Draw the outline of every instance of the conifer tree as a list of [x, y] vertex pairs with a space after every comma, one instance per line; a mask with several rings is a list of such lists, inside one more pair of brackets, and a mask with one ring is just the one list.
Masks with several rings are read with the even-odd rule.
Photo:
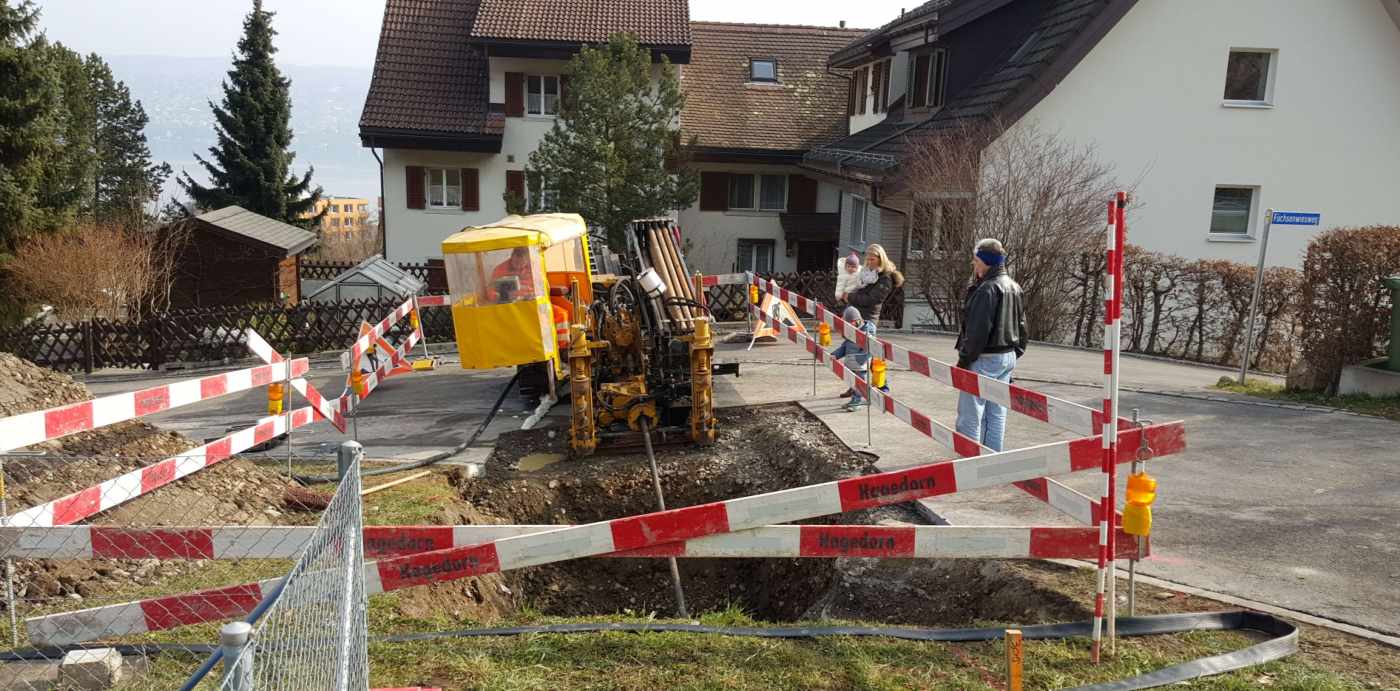
[[299, 178], [290, 172], [294, 154], [290, 149], [292, 139], [289, 81], [282, 76], [274, 61], [272, 13], [262, 10], [262, 0], [254, 0], [252, 12], [247, 15], [234, 63], [223, 86], [224, 97], [221, 105], [209, 104], [215, 116], [216, 145], [209, 149], [212, 161], [196, 155], [196, 159], [209, 175], [210, 185], [202, 185], [185, 172], [179, 182], [199, 210], [208, 210], [235, 204], [268, 217], [307, 227], [318, 225], [320, 213], [304, 220], [300, 216], [313, 210], [321, 194], [321, 187], [311, 188], [312, 168]]

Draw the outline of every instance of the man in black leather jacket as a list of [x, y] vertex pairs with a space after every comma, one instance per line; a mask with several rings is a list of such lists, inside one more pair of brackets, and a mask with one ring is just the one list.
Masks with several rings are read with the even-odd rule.
[[[1021, 287], [1006, 273], [1006, 251], [996, 239], [985, 239], [977, 244], [972, 262], [977, 281], [968, 289], [962, 323], [956, 345], [959, 367], [996, 380], [1009, 382], [1017, 359], [1025, 353], [1027, 331]], [[1001, 451], [1007, 410], [1001, 405], [960, 391], [956, 427], [958, 432], [996, 451]]]

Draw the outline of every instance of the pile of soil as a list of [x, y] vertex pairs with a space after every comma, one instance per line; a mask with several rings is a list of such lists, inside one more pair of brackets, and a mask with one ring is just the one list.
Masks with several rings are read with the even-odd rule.
[[[199, 446], [198, 442], [140, 421], [129, 421], [26, 447], [26, 452], [43, 452], [43, 456], [7, 456], [4, 468], [10, 511], [14, 512], [67, 495]], [[93, 524], [139, 527], [284, 524], [309, 520], [282, 512], [284, 495], [289, 485], [276, 471], [235, 457], [93, 517]], [[30, 598], [68, 597], [75, 599], [91, 597], [121, 582], [150, 583], [151, 579], [199, 567], [175, 562], [159, 563], [155, 560], [90, 562], [27, 560], [17, 562], [19, 596]], [[47, 409], [93, 398], [85, 386], [65, 375], [45, 369], [6, 353], [0, 353], [0, 417]]]
[[[934, 626], [965, 625], [988, 619], [1025, 622], [1056, 621], [1086, 616], [1083, 607], [1026, 577], [1024, 566], [1013, 562], [968, 560], [780, 559], [682, 559], [678, 562], [691, 614], [738, 605], [757, 619], [775, 621], [833, 618]], [[794, 403], [720, 409], [718, 442], [707, 449], [686, 445], [656, 450], [669, 509], [829, 481], [875, 472], [871, 457], [851, 450], [816, 417]], [[449, 477], [466, 503], [443, 513], [447, 523], [586, 523], [655, 511], [656, 501], [646, 454], [600, 452], [590, 457], [561, 460], [527, 472], [520, 469], [521, 458], [567, 453], [565, 434], [556, 430], [503, 433], [481, 476], [474, 479], [459, 471]], [[631, 611], [670, 614], [676, 609], [666, 560], [605, 558], [577, 560], [407, 591], [400, 596], [400, 612], [445, 613], [487, 623], [524, 606], [554, 616], [583, 616]], [[920, 523], [912, 506], [902, 505], [816, 518], [801, 522], [832, 524]]]

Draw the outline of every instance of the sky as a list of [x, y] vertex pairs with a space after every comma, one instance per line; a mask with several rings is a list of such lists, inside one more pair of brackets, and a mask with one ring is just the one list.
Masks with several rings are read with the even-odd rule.
[[[240, 34], [242, 20], [253, 4], [250, 0], [35, 0], [42, 11], [40, 23], [51, 40], [57, 40], [82, 53], [95, 52], [104, 55], [161, 55], [187, 57], [229, 57]], [[277, 13], [273, 26], [278, 32], [279, 62], [304, 65], [372, 66], [384, 4], [383, 0], [264, 0], [264, 8]], [[697, 20], [795, 24], [835, 25], [843, 19], [849, 27], [873, 28], [893, 19], [902, 9], [918, 6], [921, 0], [867, 0], [857, 3], [814, 3], [809, 0], [690, 0], [691, 18]]]

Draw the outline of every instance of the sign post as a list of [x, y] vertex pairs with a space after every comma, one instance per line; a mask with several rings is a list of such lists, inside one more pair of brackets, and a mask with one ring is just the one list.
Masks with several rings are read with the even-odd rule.
[[1285, 225], [1316, 226], [1320, 225], [1320, 214], [1314, 213], [1275, 211], [1271, 208], [1266, 210], [1265, 224], [1263, 229], [1254, 287], [1250, 307], [1239, 380], [1240, 386], [1245, 384], [1254, 332], [1254, 328], [1263, 282], [1267, 249], [1270, 229], [1273, 224]]

